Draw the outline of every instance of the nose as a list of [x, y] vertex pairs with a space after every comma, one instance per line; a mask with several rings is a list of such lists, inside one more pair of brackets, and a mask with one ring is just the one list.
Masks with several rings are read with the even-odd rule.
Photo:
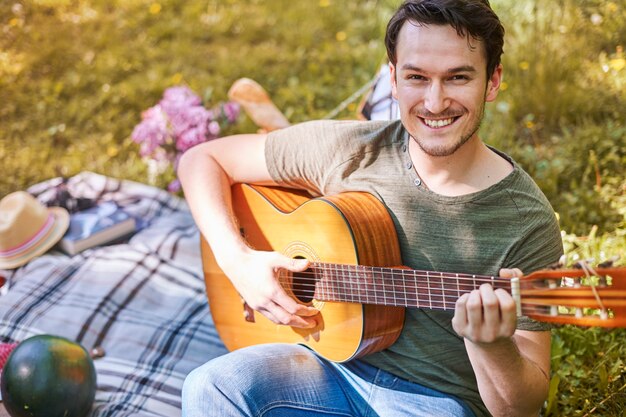
[[426, 92], [424, 103], [426, 110], [433, 114], [438, 114], [444, 111], [449, 107], [450, 101], [447, 96], [444, 87], [441, 83], [437, 82], [432, 82]]

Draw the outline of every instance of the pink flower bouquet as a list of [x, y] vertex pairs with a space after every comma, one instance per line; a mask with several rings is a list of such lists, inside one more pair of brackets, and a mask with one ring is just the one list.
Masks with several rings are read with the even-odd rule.
[[[239, 105], [233, 102], [221, 103], [211, 109], [206, 109], [199, 96], [186, 86], [177, 86], [166, 89], [160, 102], [142, 113], [142, 120], [134, 129], [131, 136], [132, 140], [140, 145], [140, 155], [157, 167], [157, 171], [164, 172], [170, 165], [175, 171], [181, 155], [187, 150], [196, 145], [219, 137], [223, 128], [236, 122], [240, 112]], [[180, 190], [180, 184], [177, 179], [168, 185], [168, 189], [173, 192]]]

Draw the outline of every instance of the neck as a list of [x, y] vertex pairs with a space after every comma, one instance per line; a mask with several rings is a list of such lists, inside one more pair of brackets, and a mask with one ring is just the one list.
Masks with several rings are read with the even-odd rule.
[[475, 135], [452, 154], [447, 156], [432, 156], [425, 153], [414, 140], [410, 139], [409, 147], [411, 159], [418, 175], [427, 187], [435, 193], [448, 196], [458, 196], [480, 191], [504, 179], [512, 170], [512, 165], [502, 157], [491, 150]]
[[459, 273], [449, 273], [417, 270], [401, 267], [379, 267], [313, 262], [307, 271], [295, 274], [291, 279], [297, 296], [308, 300], [313, 298], [324, 301], [354, 302], [364, 304], [386, 305], [448, 310], [454, 310], [456, 300], [463, 294], [478, 288], [482, 283], [488, 283], [498, 288], [511, 289], [511, 280], [496, 277]]

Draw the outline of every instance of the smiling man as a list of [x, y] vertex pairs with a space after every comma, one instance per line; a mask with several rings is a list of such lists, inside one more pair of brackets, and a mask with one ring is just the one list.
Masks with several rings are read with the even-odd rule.
[[[289, 296], [276, 279], [280, 270], [304, 271], [308, 261], [291, 259], [279, 253], [253, 250], [242, 238], [232, 212], [230, 189], [233, 183], [268, 184], [303, 189], [315, 196], [362, 190], [376, 196], [390, 212], [398, 236], [403, 263], [414, 269], [511, 277], [556, 263], [562, 253], [559, 228], [552, 208], [530, 177], [509, 156], [484, 144], [477, 135], [486, 102], [496, 100], [502, 75], [501, 57], [504, 29], [486, 0], [408, 0], [401, 5], [388, 24], [385, 42], [390, 63], [392, 91], [399, 103], [401, 120], [385, 122], [329, 121], [308, 122], [263, 135], [242, 135], [211, 141], [189, 150], [181, 160], [179, 174], [194, 218], [213, 251], [216, 260], [248, 305], [278, 325], [308, 328], [316, 326], [320, 311]], [[243, 348], [209, 362], [188, 375], [183, 392], [183, 414], [188, 417], [215, 415], [224, 416], [530, 416], [537, 415], [547, 395], [550, 367], [550, 328], [517, 315], [514, 299], [505, 291], [485, 284], [457, 298], [454, 312], [407, 307], [402, 335], [389, 348], [346, 363], [332, 363], [300, 345], [269, 344]]]

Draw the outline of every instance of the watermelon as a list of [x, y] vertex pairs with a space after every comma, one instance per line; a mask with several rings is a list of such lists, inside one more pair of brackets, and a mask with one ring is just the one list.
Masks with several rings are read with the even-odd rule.
[[8, 412], [13, 417], [85, 417], [90, 411], [94, 400], [96, 387], [96, 371], [91, 357], [82, 346], [65, 338], [51, 335], [37, 335], [21, 342], [12, 351], [3, 369], [0, 384], [3, 404]]

